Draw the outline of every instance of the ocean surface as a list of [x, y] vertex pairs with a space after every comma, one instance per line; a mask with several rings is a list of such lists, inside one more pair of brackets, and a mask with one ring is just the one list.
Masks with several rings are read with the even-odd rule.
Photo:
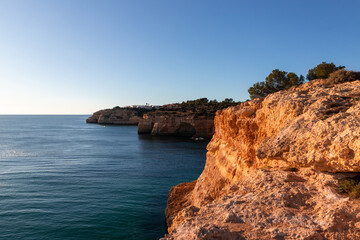
[[0, 115], [0, 240], [19, 239], [25, 240], [58, 239], [158, 239], [165, 234], [165, 219], [164, 212], [170, 187], [185, 181], [191, 181], [197, 179], [204, 167], [207, 142], [169, 138], [156, 138], [148, 136], [138, 136], [136, 126], [104, 126], [84, 123], [87, 116], [10, 116]]

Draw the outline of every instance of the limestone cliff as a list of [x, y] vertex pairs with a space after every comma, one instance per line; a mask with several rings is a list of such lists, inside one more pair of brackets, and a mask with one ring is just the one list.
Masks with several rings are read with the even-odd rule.
[[170, 136], [211, 138], [214, 132], [214, 118], [217, 110], [227, 108], [227, 107], [239, 104], [229, 97], [219, 103], [217, 100], [209, 100], [206, 98], [201, 98], [196, 100], [191, 100], [180, 103], [167, 104], [160, 106], [132, 107], [123, 108], [117, 107], [110, 109], [100, 110], [87, 119], [87, 123], [111, 124], [118, 125], [138, 125], [138, 134], [149, 134], [157, 136]]
[[85, 121], [88, 123], [108, 124], [117, 125], [137, 125], [142, 118], [143, 114], [150, 111], [150, 110], [143, 109], [137, 108], [126, 108], [114, 107], [116, 108], [101, 110], [96, 112], [90, 117]]
[[196, 117], [192, 115], [193, 116], [182, 116], [162, 115], [152, 116], [144, 115], [144, 119], [140, 120], [138, 127], [138, 134], [150, 134], [158, 136], [170, 136], [193, 137], [202, 137], [209, 138], [213, 136], [214, 130], [214, 116], [200, 116]]
[[138, 129], [138, 134], [149, 134], [159, 136], [171, 136], [211, 138], [214, 133], [214, 119], [216, 111], [231, 106], [237, 105], [238, 103], [228, 98], [221, 102], [214, 100], [209, 100], [206, 98], [201, 98], [196, 100], [190, 100], [185, 102], [179, 103], [168, 104], [161, 106], [155, 111], [144, 114], [143, 119], [139, 122]]
[[263, 99], [257, 99], [217, 112], [215, 119], [215, 133], [208, 147], [206, 164], [203, 172], [197, 181], [176, 186], [170, 190], [166, 214], [169, 233], [167, 239], [360, 239], [360, 209], [359, 200], [347, 198], [337, 193], [336, 188], [339, 179], [355, 175], [360, 169], [360, 81], [356, 81], [333, 85], [324, 80], [314, 80], [291, 90], [274, 93]]
[[195, 112], [187, 112], [179, 114], [173, 114], [173, 112], [159, 111], [134, 108], [124, 108], [116, 107], [116, 108], [97, 111], [85, 121], [88, 123], [108, 124], [115, 125], [138, 125], [138, 134], [150, 134], [156, 136], [168, 136], [191, 137], [196, 137], [211, 138], [214, 132], [214, 116], [210, 115], [197, 116]]

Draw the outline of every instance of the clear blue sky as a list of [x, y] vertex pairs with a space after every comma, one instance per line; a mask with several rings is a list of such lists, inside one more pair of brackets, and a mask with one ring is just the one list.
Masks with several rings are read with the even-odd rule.
[[338, 65], [344, 65], [349, 69], [360, 70], [360, 1], [304, 0], [263, 1], [217, 0], [100, 0], [0, 0], [0, 114], [22, 113], [31, 114], [91, 113], [99, 109], [134, 104], [164, 104], [203, 97], [220, 100], [231, 98], [245, 101], [248, 97], [247, 89], [254, 83], [263, 80], [274, 68], [306, 75], [307, 70], [324, 61], [333, 62]]

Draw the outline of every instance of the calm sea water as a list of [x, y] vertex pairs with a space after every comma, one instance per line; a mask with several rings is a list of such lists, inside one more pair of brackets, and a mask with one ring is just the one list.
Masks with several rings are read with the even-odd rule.
[[204, 166], [207, 142], [164, 138], [138, 137], [136, 126], [103, 126], [84, 123], [87, 116], [0, 116], [0, 239], [136, 239], [157, 239], [165, 234], [164, 213], [169, 187], [185, 181], [192, 181], [199, 176]]

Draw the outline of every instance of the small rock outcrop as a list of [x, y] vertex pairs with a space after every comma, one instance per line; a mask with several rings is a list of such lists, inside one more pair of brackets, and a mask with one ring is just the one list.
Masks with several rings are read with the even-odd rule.
[[166, 214], [169, 233], [166, 239], [360, 239], [360, 202], [356, 199], [350, 199], [337, 193], [336, 188], [338, 180], [357, 174], [360, 170], [360, 81], [356, 81], [330, 85], [327, 80], [314, 80], [293, 89], [278, 92], [261, 99], [255, 99], [217, 112], [215, 119], [215, 133], [208, 146], [207, 160], [203, 172], [196, 182], [175, 186], [170, 191]]

